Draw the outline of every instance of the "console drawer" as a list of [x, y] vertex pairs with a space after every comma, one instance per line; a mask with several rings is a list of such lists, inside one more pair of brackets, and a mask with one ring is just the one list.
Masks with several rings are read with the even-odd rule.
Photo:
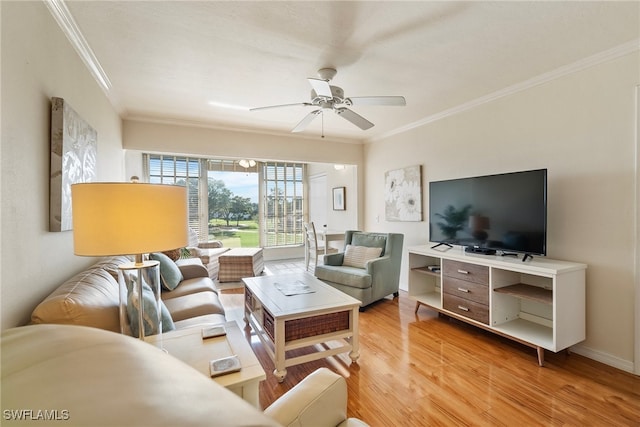
[[484, 284], [480, 284], [445, 276], [443, 279], [443, 292], [465, 299], [480, 303], [488, 306], [489, 298], [488, 286]]
[[489, 279], [489, 268], [485, 266], [481, 266], [473, 264], [449, 260], [444, 260], [443, 265], [443, 275], [471, 282], [488, 285]]
[[489, 314], [488, 305], [482, 304], [461, 298], [450, 294], [444, 293], [443, 296], [443, 307], [444, 309], [488, 325], [489, 323]]

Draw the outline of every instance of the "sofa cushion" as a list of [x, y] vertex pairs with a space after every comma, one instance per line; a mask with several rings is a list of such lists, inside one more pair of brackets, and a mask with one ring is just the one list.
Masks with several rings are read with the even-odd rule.
[[119, 308], [119, 289], [117, 281], [107, 270], [94, 266], [68, 279], [41, 302], [32, 312], [31, 323], [38, 324], [45, 323], [68, 324], [84, 325], [116, 332], [120, 332]]
[[379, 257], [383, 248], [375, 247], [357, 246], [348, 244], [345, 250], [343, 262], [343, 266], [348, 266], [360, 268], [365, 268], [366, 263], [371, 260]]
[[153, 260], [159, 261], [160, 265], [160, 274], [163, 287], [168, 290], [174, 290], [183, 279], [183, 276], [179, 268], [173, 260], [172, 260], [166, 255], [162, 253], [151, 253], [149, 257]]
[[178, 266], [182, 274], [184, 280], [193, 278], [210, 277], [207, 269], [199, 258], [183, 258], [176, 261], [176, 265]]
[[323, 265], [317, 265], [315, 272], [316, 277], [322, 281], [342, 284], [346, 286], [363, 289], [370, 288], [372, 283], [372, 276], [364, 269], [355, 267]]
[[387, 240], [387, 234], [381, 233], [356, 232], [352, 234], [351, 244], [356, 246], [377, 247], [382, 249], [380, 256], [384, 255], [384, 250], [386, 246]]
[[166, 301], [175, 298], [195, 293], [208, 291], [209, 292], [217, 292], [213, 281], [207, 277], [198, 277], [196, 278], [183, 280], [173, 291], [162, 291], [162, 299]]
[[211, 314], [225, 314], [224, 309], [216, 293], [212, 292], [199, 292], [196, 293], [170, 299], [164, 301], [174, 321], [178, 321], [193, 317]]
[[[144, 335], [146, 336], [158, 334], [159, 332], [157, 328], [158, 308], [152, 289], [145, 283], [143, 283], [142, 296], [143, 318]], [[133, 292], [129, 288], [127, 300], [127, 313], [129, 320], [130, 329], [132, 336], [139, 336], [139, 317], [140, 303], [137, 292]], [[163, 332], [174, 330], [175, 326], [168, 310], [162, 300], [159, 301], [162, 329]]]

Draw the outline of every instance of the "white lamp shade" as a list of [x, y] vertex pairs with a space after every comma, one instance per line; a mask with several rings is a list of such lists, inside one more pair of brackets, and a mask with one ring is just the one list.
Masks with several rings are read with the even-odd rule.
[[74, 242], [74, 251], [75, 255], [92, 256], [127, 255], [163, 251], [184, 247], [188, 241], [187, 204], [186, 187], [167, 185], [136, 183], [83, 183], [72, 185], [72, 207]]

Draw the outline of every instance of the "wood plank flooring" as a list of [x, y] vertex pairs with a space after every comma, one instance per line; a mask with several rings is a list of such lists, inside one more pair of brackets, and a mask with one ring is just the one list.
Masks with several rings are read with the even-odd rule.
[[[535, 350], [455, 320], [444, 318], [424, 307], [414, 314], [415, 304], [402, 290], [399, 298], [380, 301], [360, 314], [360, 360], [353, 365], [346, 354], [288, 368], [288, 375], [280, 385], [272, 374], [274, 366], [258, 339], [245, 329], [247, 337], [267, 374], [267, 380], [260, 385], [260, 404], [265, 408], [316, 368], [325, 366], [344, 376], [348, 385], [348, 416], [359, 418], [373, 426], [640, 426], [640, 378], [575, 354], [546, 352], [545, 367], [538, 367]], [[221, 291], [221, 298], [230, 320], [236, 320], [242, 328], [243, 289]], [[289, 268], [300, 268], [299, 263], [286, 266], [270, 266], [272, 273]]]

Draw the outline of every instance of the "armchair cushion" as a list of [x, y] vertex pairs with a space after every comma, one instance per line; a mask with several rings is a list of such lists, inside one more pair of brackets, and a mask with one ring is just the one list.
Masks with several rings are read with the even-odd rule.
[[387, 244], [387, 237], [385, 234], [373, 233], [360, 232], [356, 232], [352, 234], [351, 245], [361, 246], [381, 249], [380, 256], [384, 255], [384, 251]]
[[203, 242], [199, 242], [197, 246], [198, 248], [205, 249], [209, 249], [222, 248], [223, 246], [223, 242], [219, 240], [210, 240], [212, 241]]
[[316, 277], [321, 280], [327, 282], [338, 283], [348, 287], [364, 289], [371, 287], [372, 283], [372, 277], [366, 269], [356, 267], [342, 266], [334, 266], [324, 265], [323, 268], [316, 268]]
[[183, 276], [180, 269], [173, 260], [163, 253], [151, 253], [149, 257], [153, 260], [159, 261], [160, 265], [160, 274], [163, 287], [168, 290], [174, 290], [183, 279]]
[[364, 268], [367, 262], [380, 256], [383, 248], [377, 247], [371, 247], [350, 245], [346, 245], [343, 262], [343, 266], [348, 266], [360, 268]]

